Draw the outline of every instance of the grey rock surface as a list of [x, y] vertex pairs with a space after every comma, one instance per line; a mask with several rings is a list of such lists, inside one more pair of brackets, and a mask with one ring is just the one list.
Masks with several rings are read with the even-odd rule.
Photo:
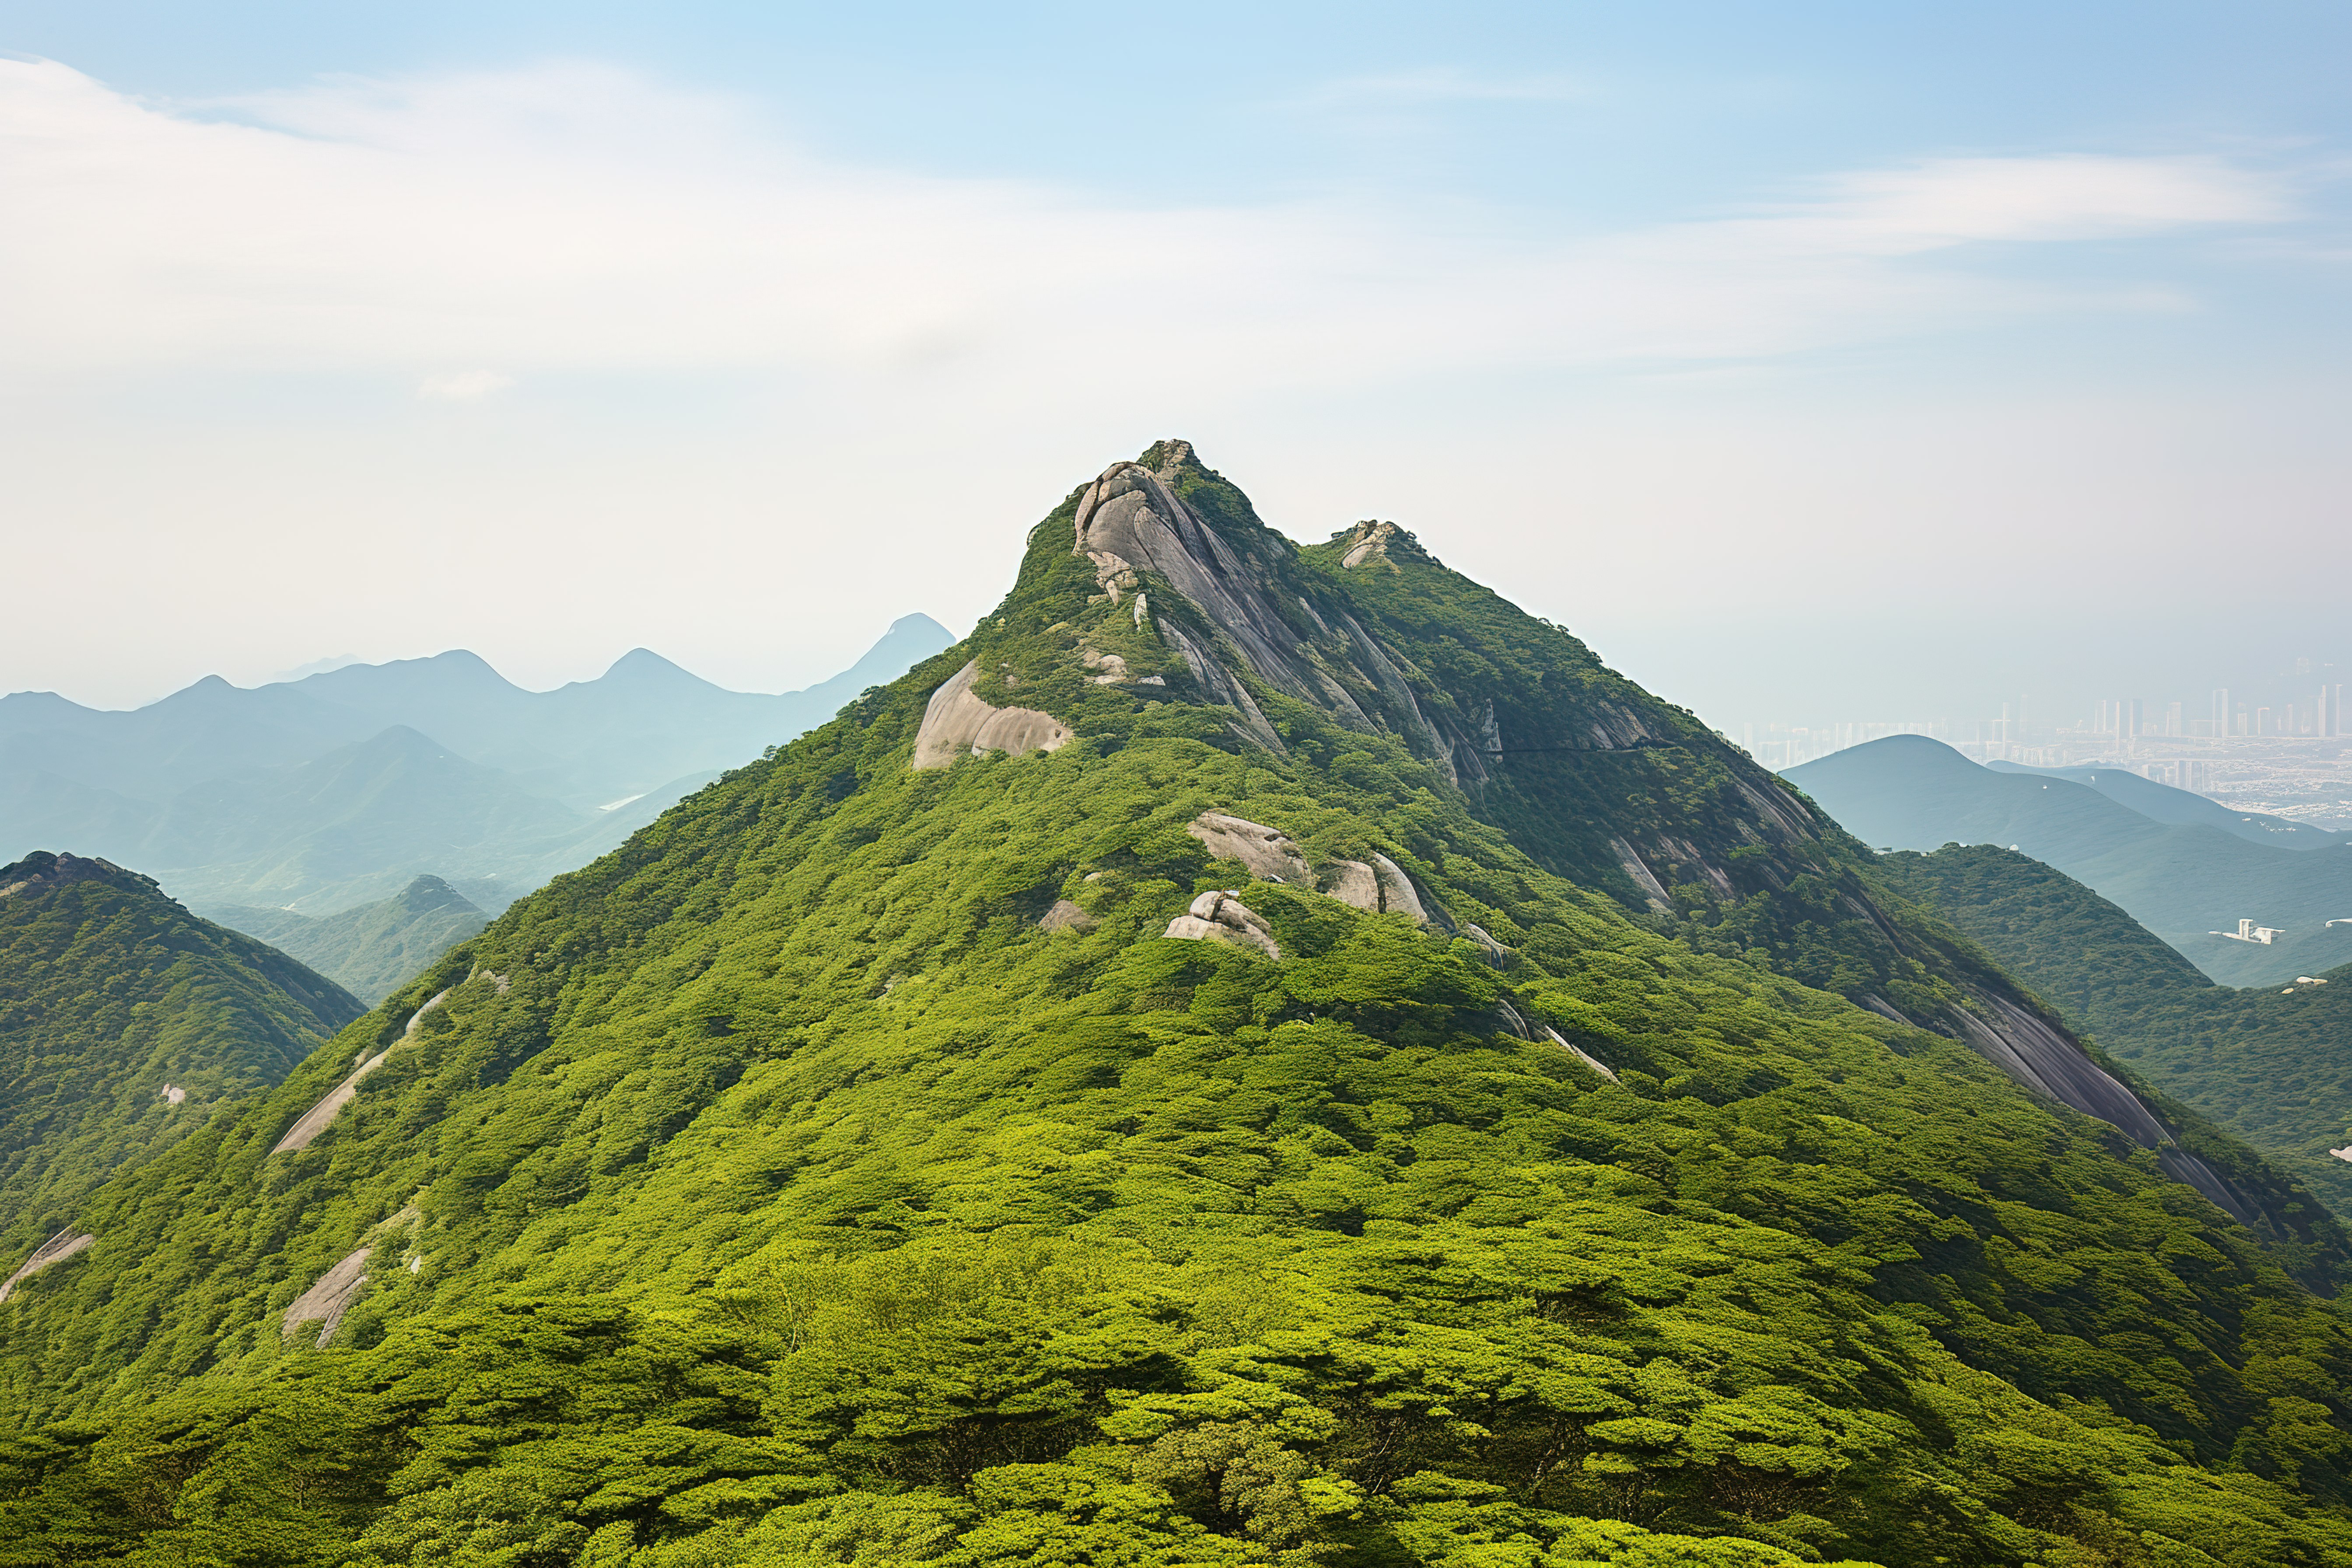
[[1068, 931], [1078, 934], [1092, 931], [1099, 922], [1071, 900], [1064, 899], [1057, 900], [1039, 921], [1041, 929], [1049, 932]]
[[445, 1002], [449, 994], [446, 988], [420, 1005], [405, 1023], [401, 1038], [384, 1050], [361, 1061], [348, 1076], [304, 1113], [272, 1149], [271, 1154], [302, 1152], [334, 1121], [355, 1096], [360, 1081], [383, 1064], [393, 1051], [415, 1036], [424, 1017]]
[[1237, 861], [1255, 877], [1312, 889], [1316, 885], [1312, 870], [1297, 846], [1277, 829], [1221, 812], [1210, 811], [1199, 815], [1184, 830], [1203, 844], [1213, 858]]
[[316, 1321], [321, 1324], [315, 1343], [325, 1345], [366, 1283], [365, 1266], [374, 1247], [362, 1247], [335, 1264], [286, 1309], [281, 1321], [281, 1337], [291, 1340], [301, 1323]]
[[1216, 940], [1263, 952], [1267, 957], [1278, 960], [1282, 955], [1271, 930], [1264, 919], [1239, 903], [1231, 890], [1212, 890], [1196, 896], [1186, 914], [1174, 918], [1163, 934], [1169, 938], [1193, 940]]
[[79, 1253], [94, 1244], [94, 1236], [67, 1230], [54, 1237], [38, 1247], [4, 1281], [0, 1281], [0, 1303], [4, 1303], [20, 1282], [41, 1271]]
[[998, 708], [979, 698], [972, 689], [977, 660], [969, 662], [930, 696], [919, 730], [911, 765], [918, 770], [943, 767], [961, 757], [998, 750], [1013, 755], [1057, 750], [1072, 739], [1071, 731], [1049, 715], [1034, 710], [1017, 707]]
[[1551, 1042], [1572, 1054], [1585, 1065], [1612, 1083], [1621, 1081], [1609, 1067], [1564, 1037], [1555, 1029], [1547, 1026], [1545, 1033]]
[[1331, 885], [1324, 890], [1338, 900], [1367, 912], [1377, 913], [1381, 910], [1380, 887], [1377, 874], [1370, 865], [1360, 861], [1341, 860], [1334, 863], [1330, 876]]
[[1431, 917], [1422, 902], [1409, 877], [1389, 858], [1375, 852], [1371, 858], [1381, 889], [1383, 912], [1405, 912], [1420, 924], [1428, 925]]

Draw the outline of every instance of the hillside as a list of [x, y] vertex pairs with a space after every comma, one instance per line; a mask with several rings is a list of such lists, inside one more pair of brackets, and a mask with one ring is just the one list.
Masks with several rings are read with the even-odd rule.
[[148, 870], [176, 896], [195, 904], [288, 907], [323, 916], [394, 896], [418, 875], [441, 876], [488, 909], [613, 848], [688, 791], [829, 716], [845, 701], [945, 646], [950, 635], [926, 616], [905, 616], [849, 670], [804, 691], [772, 696], [726, 691], [641, 648], [623, 657], [600, 679], [535, 693], [513, 686], [470, 652], [341, 669], [247, 691], [214, 678], [133, 712], [93, 711], [43, 692], [0, 697], [0, 856], [63, 841]]
[[2113, 765], [2080, 764], [2058, 768], [2032, 767], [1997, 759], [1985, 764], [1990, 771], [2064, 779], [2088, 787], [2158, 823], [2210, 826], [2247, 841], [2295, 849], [2319, 849], [2343, 846], [2348, 835], [2263, 813], [2237, 810], [2193, 792], [2174, 787]]
[[1080, 487], [1033, 532], [1013, 591], [971, 637], [798, 741], [695, 794], [614, 853], [521, 900], [236, 1119], [224, 1118], [79, 1209], [90, 1246], [29, 1278], [0, 1316], [0, 1533], [26, 1561], [717, 1563], [1778, 1564], [1794, 1562], [2315, 1564], [2352, 1562], [2352, 1339], [2285, 1268], [2330, 1283], [2346, 1268], [2343, 1232], [2242, 1147], [2161, 1113], [2094, 1063], [1976, 946], [1875, 879], [1868, 853], [1698, 724], [1380, 523], [1297, 550], [1178, 442]]
[[[1983, 768], [1925, 736], [1894, 736], [1790, 769], [1785, 777], [1872, 847], [1929, 851], [1951, 843], [2004, 845], [2063, 871], [2112, 901], [2223, 985], [2276, 984], [2352, 961], [2352, 924], [2327, 927], [2327, 920], [2352, 915], [2352, 848], [2337, 836], [2273, 835], [2259, 822], [2221, 823], [2219, 816], [2243, 816], [2205, 801], [2206, 812], [2171, 800], [2181, 793], [2120, 775], [2098, 784], [2048, 773]], [[2267, 946], [2211, 933], [2235, 931], [2242, 918], [2284, 932]], [[2164, 814], [2167, 821], [2141, 814], [2134, 802]]]
[[262, 943], [190, 916], [144, 878], [103, 861], [41, 852], [0, 869], [0, 1254], [10, 1271], [33, 1245], [63, 1227], [77, 1205], [112, 1173], [148, 1160], [224, 1110], [272, 1087], [362, 1009], [339, 987]]
[[450, 948], [481, 931], [489, 918], [441, 879], [422, 875], [394, 898], [318, 919], [288, 910], [230, 906], [204, 908], [204, 917], [268, 942], [331, 979], [372, 1007], [421, 972]]
[[1932, 906], [2066, 1012], [2071, 1021], [2158, 1086], [2236, 1132], [2310, 1185], [2341, 1213], [2352, 1213], [2352, 1164], [2331, 1154], [2332, 1148], [2352, 1148], [2352, 971], [2331, 971], [2324, 984], [2234, 989], [2211, 984], [2114, 905], [2053, 868], [1993, 846], [1890, 856], [1882, 863], [1886, 878], [1908, 895]]

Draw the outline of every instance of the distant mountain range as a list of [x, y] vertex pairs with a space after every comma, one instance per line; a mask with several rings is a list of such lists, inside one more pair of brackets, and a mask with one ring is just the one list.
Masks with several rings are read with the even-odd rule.
[[213, 677], [135, 711], [92, 710], [48, 692], [0, 698], [0, 858], [62, 847], [140, 867], [182, 900], [206, 908], [257, 907], [324, 916], [395, 896], [420, 875], [437, 877], [487, 911], [614, 847], [684, 795], [828, 718], [859, 691], [891, 679], [952, 640], [944, 626], [919, 614], [900, 619], [851, 669], [805, 690], [778, 695], [730, 692], [642, 648], [624, 656], [602, 678], [538, 693], [514, 686], [472, 652], [347, 668], [252, 689]]
[[[1883, 848], [1932, 851], [1948, 843], [2000, 845], [2055, 868], [2109, 900], [2224, 986], [2281, 984], [2352, 961], [2352, 924], [2327, 926], [2329, 920], [2352, 918], [2352, 849], [2346, 836], [2227, 806], [2115, 768], [2035, 770], [2003, 764], [1981, 767], [1943, 743], [1920, 736], [1895, 736], [1844, 751], [1790, 770], [1784, 775], [1866, 843]], [[2268, 944], [2210, 933], [2235, 931], [2242, 918], [2279, 931]]]

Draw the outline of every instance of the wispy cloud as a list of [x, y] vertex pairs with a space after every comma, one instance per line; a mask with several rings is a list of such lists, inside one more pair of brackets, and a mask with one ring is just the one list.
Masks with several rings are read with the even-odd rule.
[[488, 370], [474, 370], [425, 377], [418, 385], [418, 396], [427, 401], [474, 402], [515, 385], [514, 378]]
[[[2279, 179], [2206, 156], [1960, 157], [1826, 175], [1804, 199], [1699, 221], [1533, 241], [1503, 221], [1427, 224], [1412, 213], [1312, 201], [1278, 207], [1117, 205], [1016, 182], [927, 178], [809, 156], [726, 98], [669, 90], [617, 69], [579, 65], [419, 80], [338, 82], [242, 101], [237, 123], [136, 100], [56, 63], [0, 60], [0, 332], [17, 364], [383, 370], [442, 400], [476, 400], [535, 372], [775, 365], [876, 377], [977, 368], [1011, 388], [1060, 388], [1115, 329], [1148, 334], [1156, 383], [1178, 394], [1248, 372], [1265, 384], [1327, 384], [1480, 367], [1738, 361], [2050, 309], [2143, 309], [2176, 297], [2137, 283], [2040, 285], [1970, 263], [1971, 247], [2053, 245], [2280, 224], [2294, 212]], [[1575, 90], [1549, 79], [1486, 82], [1440, 71], [1355, 85], [1421, 99], [1536, 97]]]

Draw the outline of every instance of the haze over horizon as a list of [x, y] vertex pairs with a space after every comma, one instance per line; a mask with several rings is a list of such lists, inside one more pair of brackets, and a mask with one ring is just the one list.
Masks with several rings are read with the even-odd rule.
[[0, 631], [0, 686], [133, 707], [213, 673], [249, 686], [327, 658], [378, 662], [465, 647], [534, 689], [592, 677], [635, 645], [737, 690], [805, 687], [913, 610], [966, 626], [1001, 593], [1022, 531], [1073, 484], [1159, 437], [1184, 436], [1299, 540], [1381, 516], [1708, 721], [1969, 711], [2039, 683], [2043, 696], [2254, 681], [2300, 658], [2340, 663], [2343, 336], [2346, 16], [2299, 5], [1978, 7], [1960, 16], [1819, 4], [1762, 16], [1727, 7], [1381, 9], [1204, 7], [1182, 28], [1139, 11], [683, 7], [226, 6], [30, 3], [0, 18], [0, 307], [13, 575], [34, 584]]

